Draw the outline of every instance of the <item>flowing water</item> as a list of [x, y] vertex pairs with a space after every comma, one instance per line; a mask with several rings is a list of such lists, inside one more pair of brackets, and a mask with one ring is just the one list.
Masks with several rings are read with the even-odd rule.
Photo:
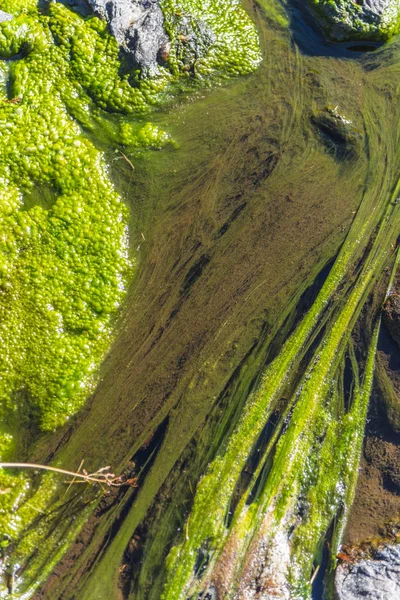
[[[30, 452], [30, 460], [77, 468], [82, 459], [91, 471], [110, 463], [117, 472], [127, 469], [138, 478], [138, 487], [104, 496], [95, 489], [58, 488], [53, 508], [33, 524], [49, 542], [28, 555], [29, 531], [14, 550], [20, 597], [50, 576], [35, 597], [92, 599], [131, 598], [146, 600], [189, 598], [261, 598], [272, 592], [283, 598], [309, 598], [315, 568], [321, 565], [325, 540], [331, 541], [326, 588], [354, 490], [373, 369], [377, 326], [371, 326], [369, 347], [360, 355], [351, 344], [351, 331], [373, 286], [393, 260], [392, 250], [399, 232], [399, 41], [369, 48], [328, 44], [297, 7], [276, 1], [244, 4], [258, 27], [264, 58], [257, 72], [214, 89], [203, 89], [152, 116], [152, 121], [174, 138], [176, 145], [132, 157], [135, 170], [112, 151], [105, 150], [113, 181], [130, 208], [130, 241], [139, 265], [129, 290], [113, 347], [101, 368], [99, 385], [78, 418], [57, 432], [42, 436]], [[353, 381], [351, 394], [344, 387], [345, 362], [350, 363]], [[53, 576], [54, 561], [64, 555]]]

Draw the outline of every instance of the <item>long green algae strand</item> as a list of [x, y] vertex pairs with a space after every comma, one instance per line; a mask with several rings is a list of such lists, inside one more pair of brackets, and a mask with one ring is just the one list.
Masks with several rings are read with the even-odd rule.
[[[301, 394], [312, 422], [313, 412], [327, 393], [330, 384], [329, 375], [335, 356], [357, 315], [371, 283], [377, 275], [385, 259], [387, 246], [398, 228], [398, 211], [395, 200], [400, 189], [398, 185], [380, 213], [373, 210], [365, 220], [355, 219], [346, 241], [322, 289], [312, 307], [296, 330], [284, 345], [279, 355], [268, 367], [258, 391], [250, 397], [235, 431], [229, 440], [225, 451], [215, 458], [198, 486], [193, 509], [190, 518], [190, 533], [185, 541], [171, 550], [167, 563], [167, 580], [163, 595], [164, 600], [185, 598], [190, 591], [199, 549], [207, 551], [211, 558], [207, 573], [211, 570], [226, 541], [228, 533], [225, 523], [234, 489], [241, 473], [263, 428], [267, 422], [277, 401], [281, 395], [295, 366], [299, 361], [325, 309], [339, 285], [353, 264], [355, 252], [370, 238], [372, 225], [380, 222], [380, 229], [361, 274], [348, 299], [348, 303], [342, 311], [318, 353], [310, 373], [306, 374], [304, 387]], [[292, 427], [289, 434], [291, 442], [281, 440], [280, 445], [285, 444], [288, 453], [295, 452], [297, 429]], [[280, 479], [285, 470], [276, 470]], [[360, 210], [359, 216], [364, 216], [364, 211]]]
[[[354, 321], [373, 272], [366, 276], [361, 276], [346, 305], [331, 330], [317, 349], [314, 360], [302, 379], [294, 396], [296, 403], [287, 431], [282, 435], [276, 447], [271, 468], [259, 499], [247, 507], [244, 497], [237, 511], [220, 562], [231, 567], [225, 585], [233, 593], [237, 584], [240, 598], [249, 589], [253, 588], [259, 566], [259, 557], [265, 555], [268, 547], [273, 553], [274, 547], [286, 545], [287, 564], [282, 560], [267, 571], [271, 580], [281, 578], [280, 586], [287, 587], [289, 596], [308, 598], [311, 569], [318, 547], [337, 511], [344, 502], [348, 489], [352, 487], [352, 480], [356, 479], [359, 456], [359, 444], [362, 439], [371, 386], [378, 327], [375, 330], [370, 348], [362, 387], [356, 380], [351, 407], [346, 415], [340, 408], [341, 395], [335, 387], [335, 374]], [[306, 507], [304, 516], [297, 517], [301, 506]], [[245, 566], [246, 576], [240, 575]]]

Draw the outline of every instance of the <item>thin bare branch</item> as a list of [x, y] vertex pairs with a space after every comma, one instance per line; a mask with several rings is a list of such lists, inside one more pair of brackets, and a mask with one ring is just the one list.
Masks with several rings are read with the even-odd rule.
[[135, 170], [135, 168], [133, 164], [127, 156], [120, 150], [120, 153], [122, 157], [125, 161], [131, 168], [133, 170]]
[[103, 484], [110, 487], [120, 487], [126, 485], [132, 485], [125, 481], [123, 477], [117, 476], [113, 473], [109, 471], [110, 467], [104, 467], [93, 473], [81, 472], [75, 472], [47, 465], [29, 463], [7, 462], [0, 462], [0, 468], [10, 468], [25, 469], [42, 470], [70, 476], [73, 478], [70, 484], [80, 481], [82, 482]]

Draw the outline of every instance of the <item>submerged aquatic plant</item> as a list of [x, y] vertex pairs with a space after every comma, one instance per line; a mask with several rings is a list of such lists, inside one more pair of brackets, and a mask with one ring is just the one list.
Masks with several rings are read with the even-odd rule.
[[[371, 337], [367, 360], [361, 373], [351, 343], [351, 333], [369, 294], [390, 259], [392, 244], [400, 230], [399, 198], [400, 184], [396, 183], [383, 195], [367, 189], [344, 244], [322, 288], [310, 309], [268, 367], [257, 390], [250, 395], [233, 433], [207, 469], [197, 488], [184, 539], [172, 548], [167, 560], [163, 600], [193, 597], [215, 587], [224, 598], [262, 597], [268, 590], [285, 598], [309, 598], [313, 568], [322, 561], [321, 551], [328, 530], [338, 521], [331, 552], [333, 564], [354, 492], [369, 397], [371, 390], [378, 325]], [[252, 455], [261, 447], [261, 436], [280, 400], [290, 394], [286, 407], [259, 461], [251, 482], [234, 505], [242, 473]], [[351, 399], [344, 399], [343, 374], [346, 357], [350, 360], [354, 379]], [[305, 358], [307, 362], [304, 374], [298, 383], [298, 368], [304, 369]], [[373, 130], [376, 125], [372, 120], [370, 126]], [[394, 144], [399, 143], [395, 133]]]
[[[277, 356], [267, 368], [259, 388], [248, 400], [237, 426], [226, 446], [210, 465], [198, 486], [184, 542], [172, 549], [167, 562], [167, 580], [163, 595], [164, 600], [181, 599], [214, 586], [227, 598], [247, 598], [251, 594], [271, 591], [283, 598], [308, 598], [313, 565], [321, 560], [320, 552], [327, 530], [339, 515], [343, 523], [353, 496], [373, 375], [374, 360], [379, 324], [375, 327], [362, 377], [350, 341], [350, 334], [368, 293], [386, 263], [388, 242], [398, 230], [400, 214], [395, 202], [399, 191], [398, 185], [387, 205], [374, 241], [354, 284], [347, 287], [341, 308], [337, 310], [333, 297], [352, 270], [356, 247], [353, 241], [362, 242], [367, 228], [359, 230], [360, 220], [356, 219], [340, 254], [313, 306]], [[286, 407], [264, 452], [250, 484], [230, 518], [232, 497], [243, 469], [257, 445], [260, 436], [280, 398], [289, 387], [295, 370], [324, 322], [325, 329], [321, 341], [317, 344], [303, 376]], [[354, 378], [354, 386], [349, 408], [345, 408], [343, 382], [341, 375], [348, 347]], [[333, 550], [333, 558], [341, 538], [338, 534]]]
[[[193, 89], [201, 79], [203, 83], [253, 71], [260, 61], [258, 38], [253, 24], [238, 3], [223, 1], [205, 6], [192, 0], [164, 3], [163, 8], [171, 37], [181, 18], [204, 21], [213, 38], [201, 56], [196, 57], [196, 73], [189, 73], [179, 58], [180, 40], [155, 78], [146, 79], [128, 66], [106, 24], [93, 15], [84, 17], [56, 1], [43, 5], [35, 0], [2, 0], [0, 8], [13, 16], [0, 24], [0, 262], [0, 459], [9, 461], [22, 448], [25, 453], [40, 431], [51, 431], [63, 424], [81, 408], [95, 382], [97, 370], [110, 344], [118, 312], [137, 260], [129, 249], [128, 226], [130, 216], [124, 200], [114, 189], [102, 150], [117, 146], [122, 157], [132, 169], [131, 154], [145, 148], [160, 149], [171, 141], [170, 136], [144, 117], [154, 106], [163, 104], [180, 91]], [[15, 542], [26, 528], [55, 501], [58, 486], [52, 475], [44, 476], [42, 485], [31, 490], [28, 477], [0, 470], [0, 544], [3, 549]], [[27, 556], [45, 533], [45, 527], [29, 533], [18, 547], [18, 557]], [[87, 510], [76, 523], [75, 533], [87, 514]], [[54, 560], [63, 552], [58, 547]]]

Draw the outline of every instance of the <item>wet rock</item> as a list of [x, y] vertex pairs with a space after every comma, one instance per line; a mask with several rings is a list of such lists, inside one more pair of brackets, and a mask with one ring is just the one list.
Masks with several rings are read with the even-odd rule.
[[327, 109], [314, 114], [311, 118], [311, 122], [319, 134], [322, 142], [330, 153], [338, 160], [348, 159], [357, 155], [359, 151], [359, 146], [362, 139], [362, 135], [354, 126], [351, 120], [338, 112], [337, 108], [332, 109]]
[[392, 337], [400, 347], [400, 294], [392, 294], [386, 301], [383, 308], [383, 320]]
[[[379, 25], [383, 20], [388, 18], [392, 14], [394, 18], [398, 11], [398, 4], [396, 0], [358, 0], [357, 2], [353, 2], [353, 4], [357, 4], [358, 8], [357, 9], [359, 16], [359, 18], [368, 23]], [[343, 0], [341, 4], [346, 4]], [[340, 1], [336, 3], [340, 6]]]
[[198, 597], [197, 600], [218, 600], [218, 595], [216, 590], [213, 586], [208, 588], [205, 592], [201, 592]]
[[329, 35], [334, 38], [340, 40], [356, 38], [376, 40], [387, 39], [399, 31], [400, 5], [400, 0], [311, 0], [311, 6], [322, 21]]
[[354, 564], [340, 564], [336, 572], [335, 581], [336, 594], [339, 600], [358, 600], [362, 598], [365, 600], [398, 600], [400, 597], [400, 545], [398, 546], [389, 546], [377, 551], [373, 559], [369, 559], [361, 560]]
[[62, 0], [62, 2], [76, 12], [85, 17], [93, 13], [92, 9], [88, 6], [87, 0]]
[[141, 68], [143, 76], [151, 76], [157, 74], [158, 70], [157, 60], [160, 54], [166, 55], [169, 39], [164, 28], [164, 17], [158, 0], [86, 0], [97, 15], [108, 22], [112, 33], [122, 49], [132, 56], [134, 61]]
[[196, 60], [207, 55], [209, 48], [216, 42], [216, 37], [214, 33], [202, 19], [196, 18], [190, 15], [180, 14], [174, 16], [173, 23], [174, 30], [176, 33], [176, 41], [177, 57], [188, 70], [194, 67]]
[[14, 16], [1, 10], [0, 11], [0, 22], [8, 21], [12, 19], [13, 17]]

